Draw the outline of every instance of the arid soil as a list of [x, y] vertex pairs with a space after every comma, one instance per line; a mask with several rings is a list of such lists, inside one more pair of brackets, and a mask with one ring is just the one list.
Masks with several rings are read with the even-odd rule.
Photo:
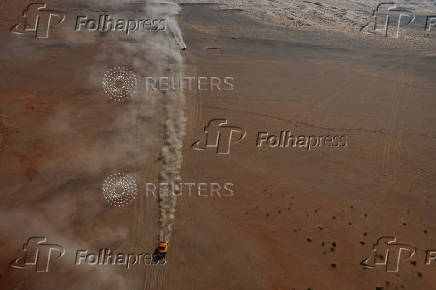
[[[108, 101], [101, 87], [101, 79], [107, 69], [115, 65], [132, 66], [140, 77], [161, 72], [152, 65], [134, 65], [142, 56], [106, 36], [70, 35], [63, 30], [53, 31], [53, 37], [40, 41], [29, 35], [13, 35], [7, 30], [19, 20], [23, 5], [16, 1], [5, 1], [0, 10], [1, 45], [0, 154], [1, 165], [0, 222], [2, 251], [0, 255], [0, 289], [296, 289], [300, 290], [433, 289], [435, 264], [425, 265], [426, 251], [436, 249], [434, 218], [435, 186], [436, 105], [433, 78], [436, 62], [433, 39], [424, 39], [412, 45], [402, 39], [387, 39], [326, 29], [307, 30], [302, 26], [286, 27], [265, 21], [237, 9], [213, 4], [182, 3], [179, 21], [188, 49], [180, 52], [184, 60], [184, 74], [191, 76], [234, 77], [234, 91], [187, 91], [185, 113], [187, 130], [184, 139], [181, 175], [183, 182], [233, 183], [234, 196], [179, 196], [166, 266], [138, 265], [127, 270], [123, 266], [73, 265], [77, 249], [97, 253], [102, 247], [123, 253], [152, 252], [157, 243], [159, 212], [157, 199], [143, 195], [145, 182], [157, 182], [161, 166], [161, 149], [164, 142], [164, 110], [159, 101], [129, 102], [119, 105]], [[8, 264], [22, 253], [22, 246], [30, 236], [47, 236], [48, 242], [63, 245], [66, 255], [51, 265], [49, 273], [38, 273], [31, 269], [12, 269]], [[230, 125], [246, 130], [246, 138], [232, 147], [229, 155], [220, 155], [212, 150], [196, 151], [190, 147], [211, 119], [227, 119]], [[267, 132], [278, 136], [284, 129], [303, 136], [345, 136], [346, 147], [316, 147], [309, 151], [304, 148], [256, 147], [258, 132]], [[411, 260], [401, 255], [398, 272], [386, 272], [384, 266], [365, 270], [359, 263], [373, 254], [372, 245], [382, 236], [396, 237], [398, 242], [418, 248]], [[138, 182], [138, 197], [125, 208], [112, 208], [105, 201], [101, 191], [103, 178], [116, 170], [128, 171]], [[53, 1], [51, 5], [73, 16], [90, 8], [83, 1]], [[134, 14], [136, 5], [128, 6]]]

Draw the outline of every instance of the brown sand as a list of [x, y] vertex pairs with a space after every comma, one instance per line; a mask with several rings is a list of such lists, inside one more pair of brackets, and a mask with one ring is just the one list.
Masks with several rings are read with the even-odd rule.
[[[100, 186], [104, 176], [114, 168], [137, 168], [137, 180], [157, 181], [160, 139], [145, 140], [143, 136], [136, 135], [148, 153], [140, 162], [133, 162], [124, 155], [94, 161], [86, 151], [100, 151], [116, 130], [109, 125], [130, 105], [115, 107], [105, 101], [100, 88], [90, 85], [88, 73], [81, 73], [81, 67], [91, 67], [101, 48], [100, 42], [68, 46], [58, 39], [31, 47], [29, 39], [21, 41], [14, 35], [2, 32], [2, 63], [0, 119], [1, 176], [3, 188], [1, 195], [1, 289], [357, 289], [433, 289], [435, 266], [424, 266], [425, 250], [435, 248], [433, 219], [435, 174], [433, 149], [436, 145], [434, 85], [431, 79], [435, 60], [431, 48], [416, 50], [372, 39], [347, 37], [339, 33], [268, 27], [234, 11], [221, 11], [212, 5], [184, 5], [181, 21], [188, 49], [185, 53], [186, 75], [234, 77], [235, 90], [228, 92], [191, 92], [187, 94], [188, 103], [182, 179], [186, 182], [233, 182], [235, 195], [227, 198], [179, 197], [176, 220], [166, 267], [107, 268], [71, 267], [76, 249], [84, 248], [95, 252], [104, 247], [123, 252], [151, 251], [155, 245], [158, 228], [157, 200], [140, 195], [130, 207], [119, 209], [110, 208], [101, 196]], [[48, 273], [11, 269], [7, 264], [21, 253], [21, 245], [31, 235], [47, 235], [49, 242], [58, 243], [72, 250]], [[276, 133], [289, 129], [301, 135], [347, 135], [348, 147], [337, 150], [318, 148], [310, 152], [298, 148], [256, 148], [257, 131]], [[396, 236], [400, 242], [417, 247], [416, 266], [406, 260], [401, 261], [399, 273], [386, 273], [383, 269], [363, 270], [359, 263], [371, 254], [371, 246], [380, 236]], [[247, 132], [247, 139], [231, 148], [231, 155], [193, 151], [190, 147], [208, 121], [214, 118], [227, 118], [231, 125], [243, 127]], [[10, 2], [0, 13], [6, 23], [14, 22], [13, 9], [21, 5]], [[138, 132], [146, 126], [162, 135], [158, 121], [151, 117], [138, 124]]]

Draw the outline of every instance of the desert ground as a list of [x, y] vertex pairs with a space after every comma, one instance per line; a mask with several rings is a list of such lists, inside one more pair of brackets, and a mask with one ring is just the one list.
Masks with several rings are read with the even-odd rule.
[[[171, 18], [167, 4], [144, 7], [143, 1], [49, 1], [50, 8], [66, 12], [66, 22], [53, 28], [48, 39], [10, 33], [9, 29], [21, 20], [21, 13], [28, 1], [4, 1], [0, 6], [1, 71], [0, 126], [0, 230], [0, 289], [169, 289], [373, 290], [390, 289], [434, 289], [436, 264], [426, 265], [426, 251], [436, 249], [436, 228], [432, 223], [435, 217], [436, 106], [434, 77], [436, 64], [434, 36], [424, 34], [419, 24], [397, 39], [359, 32], [359, 26], [368, 20], [377, 1], [323, 1], [320, 6], [313, 1], [178, 1], [180, 10], [175, 17], [188, 49], [180, 50], [172, 37], [148, 33], [130, 38], [113, 34], [71, 31], [77, 15], [97, 15], [104, 12], [129, 17], [151, 11]], [[158, 183], [167, 166], [171, 174], [165, 176], [190, 183], [231, 183], [234, 195], [230, 196], [189, 196], [185, 193], [178, 197], [165, 265], [135, 265], [127, 269], [121, 265], [74, 265], [77, 249], [97, 253], [101, 248], [121, 253], [152, 253], [159, 239], [162, 205], [156, 197], [144, 195], [146, 182]], [[139, 87], [143, 77], [171, 75], [233, 77], [234, 90], [225, 91], [192, 89], [179, 94], [137, 91], [135, 97], [121, 103], [110, 101], [102, 88], [102, 78], [107, 70], [118, 65], [130, 67], [136, 74]], [[36, 272], [34, 268], [17, 269], [10, 266], [14, 259], [23, 255], [23, 245], [29, 237], [46, 236], [49, 243], [62, 245], [66, 255], [50, 264], [49, 272]], [[193, 144], [203, 133], [204, 128], [212, 119], [226, 119], [229, 125], [241, 128], [247, 133], [242, 141], [231, 146], [230, 154], [218, 154], [213, 150], [193, 150]], [[279, 136], [284, 129], [303, 136], [345, 136], [347, 145], [342, 147], [290, 148], [257, 145], [259, 131]], [[388, 273], [382, 265], [366, 270], [360, 263], [373, 254], [372, 247], [380, 237], [395, 237], [397, 242], [417, 249], [412, 257], [400, 256], [398, 271]], [[138, 186], [136, 199], [124, 207], [111, 207], [102, 193], [102, 183], [112, 172], [126, 172], [135, 179]], [[434, 3], [422, 3], [417, 9], [421, 15], [430, 15]], [[172, 133], [184, 143], [173, 147]], [[180, 164], [171, 157], [182, 157]]]

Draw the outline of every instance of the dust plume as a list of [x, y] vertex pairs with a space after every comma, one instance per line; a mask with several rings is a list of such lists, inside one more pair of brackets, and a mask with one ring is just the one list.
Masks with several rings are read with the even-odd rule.
[[[112, 209], [105, 202], [100, 189], [104, 177], [120, 169], [128, 168], [127, 174], [139, 178], [146, 167], [154, 167], [160, 151], [161, 172], [158, 177], [159, 182], [175, 183], [179, 180], [182, 160], [182, 140], [185, 133], [184, 96], [182, 92], [145, 92], [138, 81], [138, 89], [134, 97], [125, 103], [112, 103], [107, 100], [101, 85], [104, 72], [115, 66], [127, 66], [139, 77], [144, 76], [183, 76], [183, 57], [180, 52], [185, 46], [176, 18], [180, 10], [179, 6], [170, 2], [144, 1], [88, 1], [84, 7], [93, 7], [93, 12], [85, 11], [90, 17], [102, 11], [112, 10], [111, 18], [130, 19], [143, 16], [164, 19], [168, 30], [158, 31], [136, 32], [128, 36], [118, 32], [96, 33], [86, 31], [71, 33], [62, 37], [63, 46], [58, 49], [62, 52], [74, 46], [70, 54], [77, 56], [77, 66], [68, 66], [68, 73], [62, 72], [64, 76], [70, 77], [67, 90], [60, 86], [48, 97], [37, 91], [30, 101], [44, 100], [43, 104], [50, 104], [47, 116], [41, 114], [41, 126], [37, 132], [29, 132], [30, 137], [15, 149], [20, 159], [15, 170], [18, 182], [12, 182], [5, 189], [6, 195], [21, 201], [13, 204], [10, 210], [0, 212], [1, 224], [8, 234], [0, 237], [1, 242], [8, 245], [8, 250], [14, 250], [13, 256], [20, 254], [20, 245], [31, 235], [46, 235], [50, 242], [62, 244], [67, 249], [111, 247], [115, 249], [143, 249], [143, 240], [131, 238], [142, 234], [130, 222], [136, 208]], [[61, 266], [52, 273], [66, 274], [62, 284], [57, 280], [40, 282], [30, 279], [17, 289], [96, 289], [96, 284], [105, 289], [127, 289], [132, 281], [125, 278], [125, 273], [120, 270], [99, 270], [87, 272], [68, 264], [73, 260], [73, 256], [63, 258]], [[176, 199], [173, 195], [159, 200], [159, 230], [158, 235], [161, 240], [169, 240], [175, 216]], [[54, 75], [53, 80], [60, 82], [57, 74], [60, 66], [48, 64], [46, 70]], [[12, 280], [21, 280], [20, 273], [11, 271]], [[129, 4], [141, 7], [140, 12], [130, 8]], [[5, 260], [11, 259], [8, 252], [0, 256]]]
[[[162, 169], [158, 178], [158, 183], [174, 184], [180, 182], [180, 171], [183, 158], [182, 153], [183, 139], [185, 132], [185, 116], [184, 112], [185, 104], [185, 97], [182, 91], [169, 92], [162, 94], [164, 117], [163, 125], [164, 133], [164, 141], [160, 156], [162, 164]], [[180, 28], [175, 17], [180, 12], [180, 8], [176, 3], [148, 1], [148, 10], [153, 14], [165, 19], [169, 32], [166, 36], [172, 38], [164, 48], [168, 50], [167, 55], [172, 57], [164, 64], [173, 76], [182, 76], [184, 63], [180, 51], [186, 49]], [[176, 206], [176, 196], [180, 188], [175, 186], [174, 192], [162, 192], [159, 196], [160, 217], [159, 218], [159, 240], [168, 242], [170, 238], [175, 218]], [[174, 45], [174, 40], [177, 45]], [[160, 51], [163, 48], [159, 47]]]

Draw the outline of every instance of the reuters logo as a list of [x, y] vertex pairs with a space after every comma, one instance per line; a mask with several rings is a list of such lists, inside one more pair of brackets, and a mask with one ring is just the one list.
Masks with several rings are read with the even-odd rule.
[[126, 67], [118, 66], [111, 69], [105, 73], [104, 77], [102, 82], [103, 88], [106, 94], [112, 101], [119, 102], [124, 102], [131, 98], [135, 95], [137, 84], [137, 80], [135, 74], [131, 70]]
[[136, 198], [137, 192], [137, 185], [135, 181], [131, 176], [121, 173], [115, 173], [105, 177], [102, 187], [103, 194], [106, 200], [111, 206], [116, 207], [122, 207], [126, 206], [132, 202]]

